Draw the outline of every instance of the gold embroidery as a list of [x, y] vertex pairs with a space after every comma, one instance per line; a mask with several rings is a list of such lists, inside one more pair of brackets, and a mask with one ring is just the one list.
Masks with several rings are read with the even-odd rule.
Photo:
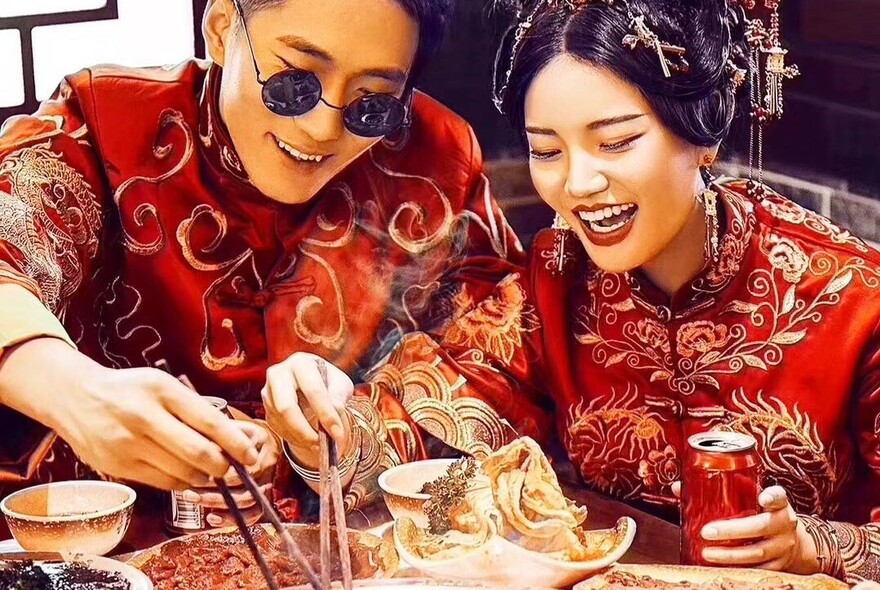
[[617, 394], [613, 389], [611, 394], [594, 399], [585, 405], [586, 400], [569, 410], [569, 425], [566, 431], [570, 456], [586, 482], [594, 488], [606, 493], [629, 499], [640, 497], [648, 501], [669, 502], [672, 495], [669, 485], [680, 477], [680, 465], [674, 448], [669, 445], [662, 426], [660, 415], [639, 403], [638, 388], [628, 385], [625, 393]]
[[[342, 214], [344, 219], [331, 221], [324, 213], [319, 213], [316, 217], [316, 223], [323, 232], [330, 233], [339, 233], [342, 227], [340, 235], [330, 240], [320, 240], [308, 237], [303, 238], [303, 243], [318, 247], [341, 248], [348, 245], [354, 239], [357, 216], [357, 205], [353, 196], [352, 190], [349, 185], [339, 182], [326, 189], [326, 195], [334, 191], [341, 193], [342, 201], [347, 207]], [[329, 198], [323, 199], [318, 203], [330, 203], [335, 214], [339, 214], [339, 199]]]
[[185, 138], [184, 151], [177, 163], [168, 171], [156, 177], [134, 176], [123, 182], [115, 191], [114, 200], [120, 213], [124, 244], [127, 249], [136, 254], [147, 256], [157, 253], [165, 244], [165, 232], [155, 205], [151, 203], [139, 203], [131, 213], [130, 218], [139, 230], [147, 225], [147, 217], [152, 217], [156, 225], [156, 236], [148, 242], [142, 241], [134, 236], [127, 225], [129, 217], [128, 208], [124, 207], [127, 193], [132, 186], [141, 182], [157, 185], [180, 172], [190, 160], [194, 152], [194, 144], [193, 133], [180, 112], [168, 109], [161, 114], [159, 130], [153, 150], [153, 156], [158, 160], [164, 160], [169, 157], [174, 147], [174, 143], [160, 144], [161, 138], [171, 127], [175, 127], [183, 132]]
[[258, 274], [254, 266], [253, 251], [249, 249], [227, 263], [221, 263], [221, 267], [230, 267], [224, 275], [213, 282], [204, 293], [202, 304], [205, 321], [205, 331], [201, 344], [201, 359], [204, 366], [210, 370], [217, 372], [229, 366], [233, 367], [242, 365], [247, 359], [247, 355], [243, 348], [243, 341], [230, 318], [224, 318], [221, 322], [221, 328], [228, 331], [231, 335], [235, 344], [231, 353], [224, 356], [218, 356], [210, 349], [210, 342], [212, 334], [210, 313], [208, 307], [208, 302], [220, 285], [226, 283], [246, 262], [250, 260], [254, 275], [260, 283]]
[[[650, 382], [672, 379], [673, 375], [670, 347], [666, 328], [655, 322], [628, 322], [624, 324], [622, 334], [624, 339], [614, 339], [602, 337], [603, 326], [612, 326], [617, 323], [621, 313], [634, 309], [629, 298], [620, 303], [613, 304], [603, 301], [598, 302], [594, 301], [588, 306], [581, 306], [578, 310], [575, 335], [576, 340], [583, 345], [594, 345], [592, 356], [595, 362], [607, 367], [623, 362], [631, 369], [640, 369], [652, 371]], [[616, 292], [621, 286], [620, 275], [605, 274], [602, 278], [600, 287], [604, 292]], [[663, 329], [662, 333], [655, 331], [659, 327]]]
[[301, 247], [300, 251], [304, 256], [317, 262], [326, 272], [336, 296], [336, 309], [338, 320], [338, 326], [335, 332], [331, 334], [321, 334], [311, 328], [307, 323], [306, 317], [315, 306], [325, 306], [324, 301], [319, 297], [312, 295], [305, 296], [298, 302], [294, 322], [294, 327], [298, 336], [308, 343], [323, 346], [331, 350], [339, 350], [344, 343], [346, 337], [348, 324], [345, 315], [345, 304], [341, 287], [334, 269], [324, 258]]
[[692, 358], [696, 352], [704, 355], [712, 350], [722, 348], [729, 342], [730, 338], [727, 326], [707, 321], [697, 321], [690, 323], [684, 324], [679, 331], [677, 342], [677, 352], [687, 358]]
[[[101, 227], [101, 212], [92, 188], [82, 175], [62, 160], [62, 154], [52, 151], [50, 143], [23, 148], [9, 154], [0, 165], [0, 179], [9, 179], [10, 193], [0, 191], [0, 240], [6, 241], [23, 254], [22, 271], [37, 283], [45, 304], [54, 312], [62, 312], [63, 300], [78, 288], [83, 278], [77, 246], [84, 248], [86, 256], [93, 257], [98, 249], [98, 233]], [[63, 221], [62, 225], [55, 223], [50, 213], [58, 215]]]
[[638, 473], [647, 488], [651, 490], [670, 490], [673, 483], [681, 480], [682, 466], [675, 449], [672, 445], [668, 445], [662, 450], [653, 450], [648, 453], [647, 459], [640, 460]]
[[[216, 250], [227, 235], [228, 225], [225, 215], [208, 204], [200, 204], [192, 210], [191, 214], [178, 225], [176, 235], [183, 257], [193, 269], [203, 272], [216, 272], [228, 269], [225, 274], [213, 282], [204, 293], [202, 303], [205, 326], [205, 331], [201, 345], [201, 359], [204, 366], [213, 371], [219, 371], [229, 366], [239, 366], [245, 362], [246, 354], [243, 348], [242, 340], [230, 318], [223, 318], [219, 326], [230, 333], [235, 343], [233, 351], [226, 356], [217, 356], [211, 351], [209, 342], [211, 338], [211, 319], [208, 307], [208, 303], [219, 286], [226, 283], [248, 260], [254, 265], [252, 249], [248, 249], [233, 258], [218, 262], [206, 262], [198, 257], [192, 243], [192, 233], [201, 218], [208, 218], [216, 227], [216, 234], [210, 243], [200, 249], [200, 254], [210, 254]], [[254, 275], [262, 289], [262, 283], [254, 267]]]
[[523, 345], [522, 334], [535, 328], [539, 322], [531, 306], [525, 305], [526, 295], [518, 280], [518, 275], [512, 275], [498, 285], [495, 294], [478, 305], [475, 309], [452, 324], [445, 334], [444, 343], [455, 347], [474, 348], [485, 352], [506, 363], [510, 363], [515, 353]]
[[650, 319], [642, 319], [637, 322], [636, 326], [635, 335], [638, 340], [647, 346], [656, 350], [661, 353], [666, 354], [670, 353], [670, 344], [665, 327], [660, 323]]
[[861, 526], [840, 522], [830, 522], [836, 539], [832, 539], [832, 547], [837, 546], [839, 549], [847, 583], [854, 584], [867, 580], [880, 580], [880, 525], [874, 523]]
[[449, 320], [453, 322], [471, 311], [476, 307], [476, 303], [469, 293], [467, 287], [467, 283], [462, 283], [460, 287], [451, 299], [453, 311]]
[[[725, 307], [723, 312], [745, 317], [748, 323], [724, 324], [706, 320], [684, 324], [676, 334], [677, 350], [682, 356], [673, 368], [670, 356], [663, 353], [662, 340], [652, 335], [652, 328], [632, 321], [623, 324], [622, 338], [604, 338], [603, 331], [617, 323], [620, 309], [630, 309], [627, 302], [612, 304], [605, 302], [579, 308], [575, 335], [580, 344], [593, 345], [593, 360], [607, 367], [624, 362], [629, 368], [652, 371], [650, 381], [666, 381], [672, 390], [686, 395], [695, 392], [697, 384], [717, 389], [721, 388], [714, 375], [738, 373], [747, 367], [765, 371], [781, 362], [786, 348], [802, 341], [811, 327], [822, 322], [823, 308], [839, 304], [840, 294], [857, 278], [870, 287], [880, 287], [880, 269], [869, 267], [862, 258], [852, 258], [842, 263], [830, 254], [818, 251], [808, 258], [794, 242], [769, 234], [759, 248], [770, 260], [770, 268], [751, 271], [746, 285], [752, 300], [736, 300]], [[808, 273], [811, 279], [825, 278], [825, 284], [811, 300], [800, 297], [793, 279], [802, 280]], [[607, 274], [603, 279], [603, 289], [610, 279]]]
[[[132, 320], [143, 302], [143, 296], [136, 288], [125, 283], [121, 277], [114, 277], [108, 288], [101, 296], [105, 305], [134, 300], [130, 310], [126, 311], [121, 309], [113, 313], [117, 318], [114, 323], [115, 330], [113, 334], [108, 334], [103, 324], [99, 330], [99, 343], [107, 359], [119, 367], [132, 367], [132, 361], [127, 357], [114, 354], [110, 342], [111, 336], [123, 341], [129, 340], [137, 333], [149, 333], [155, 340], [141, 351], [141, 356], [147, 366], [151, 366], [157, 359], [150, 359], [147, 354], [158, 348], [162, 342], [162, 337], [158, 330], [152, 326], [144, 324], [136, 325], [124, 332], [123, 324]], [[125, 297], [121, 291], [127, 290], [131, 297]]]
[[[752, 272], [747, 283], [749, 294], [758, 302], [737, 300], [726, 306], [725, 312], [746, 316], [750, 324], [735, 323], [729, 327], [724, 348], [702, 350], [700, 356], [680, 358], [678, 368], [681, 377], [673, 379], [673, 389], [687, 394], [693, 392], [697, 383], [708, 385], [716, 389], [721, 389], [713, 374], [736, 374], [748, 366], [764, 371], [781, 363], [785, 348], [804, 340], [809, 328], [822, 322], [823, 308], [839, 304], [840, 294], [858, 276], [866, 286], [880, 287], [880, 269], [869, 268], [863, 259], [854, 258], [842, 264], [835, 258], [823, 252], [814, 253], [809, 259], [810, 278], [827, 278], [818, 294], [810, 300], [798, 297], [797, 284], [791, 284], [788, 279], [804, 276], [803, 263], [794, 245], [771, 235], [767, 238], [770, 252], [776, 249], [778, 257], [771, 259], [772, 270], [759, 269]], [[691, 335], [684, 326], [677, 336], [682, 345]], [[761, 328], [766, 332], [763, 336], [755, 337]], [[783, 280], [779, 280], [777, 273], [783, 274]], [[763, 243], [761, 250], [767, 252]]]
[[418, 450], [418, 442], [415, 433], [407, 421], [402, 420], [386, 419], [385, 424], [387, 430], [390, 434], [395, 432], [401, 434], [404, 440], [404, 456], [408, 458], [416, 457]]
[[771, 235], [765, 244], [768, 249], [767, 255], [771, 266], [782, 272], [785, 280], [790, 283], [795, 284], [799, 283], [809, 267], [809, 259], [802, 249], [789, 239]]
[[835, 244], [852, 246], [864, 254], [870, 251], [864, 242], [847, 231], [843, 230], [826, 218], [803, 208], [799, 205], [780, 196], [765, 186], [765, 195], [760, 204], [774, 216], [790, 223], [804, 226], [820, 235], [830, 238]]
[[758, 442], [758, 447], [765, 469], [765, 482], [769, 485], [778, 484], [786, 489], [793, 504], [799, 512], [811, 514], [834, 514], [837, 505], [828, 503], [829, 499], [835, 497], [842, 484], [837, 473], [846, 473], [847, 469], [840, 469], [834, 447], [825, 447], [819, 434], [817, 426], [806, 413], [801, 412], [796, 405], [790, 410], [778, 399], [768, 400], [760, 391], [752, 401], [741, 387], [734, 391], [731, 397], [732, 409], [728, 409], [727, 414], [718, 427], [723, 430], [732, 430], [754, 436]]
[[352, 415], [359, 430], [361, 443], [361, 454], [356, 472], [345, 498], [346, 511], [350, 511], [379, 499], [381, 494], [377, 484], [378, 475], [387, 469], [401, 463], [401, 459], [394, 447], [388, 440], [388, 426], [377, 409], [374, 399], [355, 395], [346, 404]]
[[184, 258], [194, 269], [205, 272], [217, 271], [232, 265], [239, 261], [241, 257], [218, 263], [210, 263], [201, 261], [196, 257], [192, 245], [192, 230], [200, 217], [207, 216], [216, 224], [218, 232], [211, 243], [201, 249], [202, 253], [209, 254], [215, 251], [226, 235], [228, 227], [225, 215], [207, 204], [201, 204], [194, 208], [189, 217], [181, 222], [177, 229], [177, 240], [181, 247]]
[[[513, 429], [490, 406], [480, 399], [456, 395], [466, 383], [463, 377], [456, 375], [456, 381], [451, 384], [441, 368], [441, 358], [435, 354], [430, 362], [408, 362], [403, 372], [392, 363], [384, 365], [370, 380], [374, 387], [384, 386], [396, 396], [413, 420], [432, 435], [458, 450], [477, 456], [484, 456], [506, 443], [513, 434]], [[429, 355], [433, 348], [425, 342], [424, 354], [419, 354], [419, 359]]]
[[727, 219], [727, 227], [721, 241], [718, 263], [712, 267], [706, 278], [698, 278], [692, 285], [695, 291], [707, 295], [713, 295], [722, 291], [740, 270], [740, 265], [753, 234], [756, 224], [756, 220], [752, 203], [744, 199], [736, 193], [725, 189], [720, 193], [726, 206]]
[[[405, 201], [394, 211], [388, 224], [387, 231], [394, 243], [411, 254], [420, 254], [438, 245], [451, 237], [451, 230], [455, 217], [449, 199], [437, 182], [431, 178], [394, 171], [382, 165], [377, 161], [375, 152], [370, 150], [370, 159], [374, 166], [385, 174], [393, 178], [421, 181], [428, 186], [442, 207], [442, 214], [438, 221], [426, 212], [424, 205], [413, 201]], [[425, 225], [429, 219], [437, 226], [432, 230]]]

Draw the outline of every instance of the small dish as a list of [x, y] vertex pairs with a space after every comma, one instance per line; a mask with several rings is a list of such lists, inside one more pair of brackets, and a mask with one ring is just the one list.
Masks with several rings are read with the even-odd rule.
[[395, 520], [405, 517], [412, 519], [420, 528], [428, 528], [428, 519], [423, 509], [424, 503], [430, 499], [430, 494], [420, 493], [425, 484], [433, 481], [442, 476], [446, 475], [448, 468], [459, 459], [431, 459], [402, 464], [387, 470], [379, 476], [378, 483], [383, 493], [385, 503], [392, 516]]
[[615, 563], [627, 552], [633, 541], [637, 525], [629, 516], [619, 519], [615, 528], [587, 531], [586, 546], [601, 548], [594, 559], [576, 562], [559, 560], [539, 552], [528, 550], [498, 535], [494, 535], [485, 543], [476, 547], [463, 549], [457, 557], [446, 559], [425, 559], [414, 554], [409, 548], [423, 532], [413, 521], [404, 519], [395, 522], [394, 533], [395, 545], [403, 561], [422, 572], [436, 578], [478, 581], [492, 585], [502, 585], [508, 588], [540, 587], [563, 588], [568, 587]]
[[11, 494], [0, 502], [0, 509], [3, 513], [12, 535], [22, 548], [28, 551], [63, 552], [93, 555], [105, 555], [115, 548], [121, 541], [129, 527], [136, 494], [130, 487], [112, 482], [86, 480], [57, 482], [30, 487]]

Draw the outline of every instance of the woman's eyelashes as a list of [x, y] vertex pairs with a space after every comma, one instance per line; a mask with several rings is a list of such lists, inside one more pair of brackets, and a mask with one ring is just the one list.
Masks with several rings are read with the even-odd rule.
[[627, 151], [632, 148], [635, 142], [644, 135], [642, 132], [641, 134], [637, 134], [624, 139], [617, 142], [600, 144], [600, 149], [605, 152], [610, 153], [619, 153]]
[[[599, 144], [599, 150], [606, 153], [616, 154], [630, 150], [638, 139], [642, 137], [645, 133], [640, 133], [612, 143], [603, 143]], [[560, 149], [546, 149], [530, 148], [529, 155], [532, 160], [545, 161], [554, 159], [562, 153]]]

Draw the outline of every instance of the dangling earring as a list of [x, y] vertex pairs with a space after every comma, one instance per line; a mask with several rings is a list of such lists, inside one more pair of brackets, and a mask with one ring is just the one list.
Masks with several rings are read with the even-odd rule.
[[569, 236], [571, 232], [571, 227], [565, 219], [557, 213], [554, 218], [552, 228], [554, 231], [554, 242], [551, 261], [552, 267], [550, 269], [553, 274], [563, 274], [570, 259], [571, 258], [566, 249], [566, 240]]
[[696, 199], [703, 205], [707, 235], [705, 246], [705, 253], [707, 260], [711, 260], [716, 266], [720, 260], [718, 207], [717, 204], [717, 193], [709, 189], [702, 190]]

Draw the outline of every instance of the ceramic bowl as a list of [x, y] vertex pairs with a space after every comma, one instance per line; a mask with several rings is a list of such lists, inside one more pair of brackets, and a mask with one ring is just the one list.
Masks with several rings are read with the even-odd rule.
[[134, 490], [122, 484], [100, 481], [67, 481], [34, 486], [11, 494], [0, 502], [0, 506], [13, 537], [27, 551], [81, 553], [95, 555], [106, 555], [118, 545], [128, 530], [136, 494]]
[[383, 493], [385, 503], [394, 520], [404, 517], [411, 518], [420, 528], [428, 528], [428, 519], [423, 510], [423, 505], [431, 496], [420, 492], [424, 485], [446, 474], [448, 468], [458, 459], [432, 459], [402, 464], [387, 470], [380, 475], [378, 483]]
[[400, 520], [395, 522], [394, 533], [395, 545], [402, 559], [412, 567], [435, 578], [475, 581], [486, 584], [514, 589], [532, 587], [566, 588], [615, 563], [627, 552], [633, 541], [637, 525], [631, 518], [625, 517], [618, 520], [615, 528], [587, 531], [586, 546], [600, 548], [595, 559], [577, 562], [563, 561], [538, 552], [525, 549], [498, 535], [492, 536], [488, 542], [448, 559], [426, 559], [418, 557], [410, 549], [413, 539], [420, 534], [413, 526], [412, 521]]

